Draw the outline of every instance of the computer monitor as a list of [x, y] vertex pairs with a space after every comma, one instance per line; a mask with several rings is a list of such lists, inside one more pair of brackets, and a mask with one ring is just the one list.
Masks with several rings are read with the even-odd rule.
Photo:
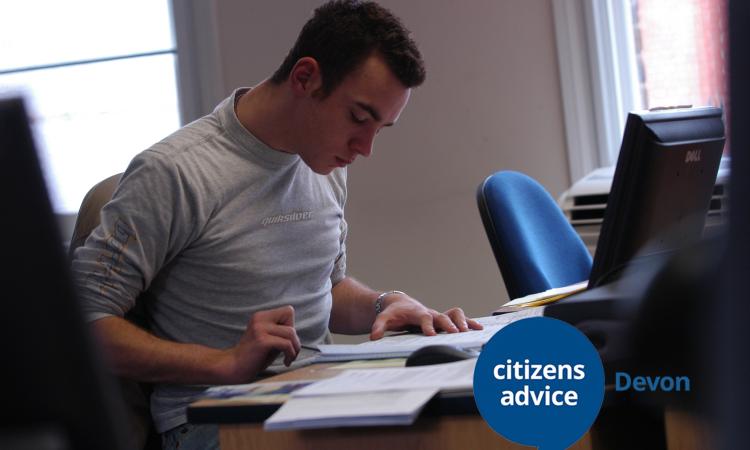
[[23, 102], [16, 98], [0, 100], [0, 205], [3, 209], [0, 225], [2, 268], [0, 272], [0, 351], [3, 361], [0, 379], [3, 391], [0, 412], [0, 448], [79, 449], [123, 449], [127, 442], [121, 426], [125, 425], [123, 407], [111, 381], [102, 371], [70, 280], [61, 237], [58, 232], [35, 149]]
[[646, 260], [650, 257], [672, 251], [701, 236], [712, 195], [725, 141], [725, 135], [721, 109], [713, 107], [694, 108], [639, 112], [629, 114], [601, 229], [588, 286], [592, 288], [609, 282], [616, 278], [629, 263]]

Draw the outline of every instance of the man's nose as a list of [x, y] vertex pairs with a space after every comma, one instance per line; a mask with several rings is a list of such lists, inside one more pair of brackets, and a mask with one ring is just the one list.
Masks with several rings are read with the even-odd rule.
[[369, 157], [372, 152], [373, 145], [375, 136], [375, 133], [368, 133], [368, 134], [359, 136], [351, 141], [350, 147], [353, 151], [365, 157]]

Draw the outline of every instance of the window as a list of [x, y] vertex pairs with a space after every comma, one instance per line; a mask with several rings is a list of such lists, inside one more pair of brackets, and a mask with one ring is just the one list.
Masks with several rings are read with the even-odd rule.
[[726, 0], [571, 0], [553, 2], [571, 180], [575, 181], [597, 167], [613, 165], [616, 161], [625, 121], [628, 111], [659, 106], [698, 105], [723, 106], [728, 114], [727, 94], [726, 57], [727, 29]]
[[18, 0], [4, 2], [0, 22], [0, 45], [3, 49], [3, 57], [0, 61], [0, 93], [23, 93], [32, 118], [35, 135], [54, 208], [60, 214], [76, 213], [85, 194], [97, 181], [124, 170], [133, 156], [178, 128], [180, 123], [176, 76], [176, 51], [169, 0], [132, 0], [125, 2], [110, 0]]
[[634, 24], [639, 44], [636, 48], [639, 67], [642, 107], [647, 108], [674, 105], [700, 105], [725, 106], [728, 91], [727, 66], [728, 43], [726, 6], [726, 0], [634, 0]]

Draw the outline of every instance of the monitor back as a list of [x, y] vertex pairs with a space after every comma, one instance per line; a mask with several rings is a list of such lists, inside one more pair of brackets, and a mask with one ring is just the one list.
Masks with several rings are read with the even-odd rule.
[[701, 236], [712, 195], [725, 141], [721, 108], [706, 107], [701, 108], [655, 112], [631, 113], [628, 118], [591, 273], [589, 287], [605, 284], [615, 278], [629, 262], [677, 249]]
[[0, 373], [3, 389], [3, 406], [0, 410], [0, 448], [121, 449], [126, 443], [121, 426], [125, 424], [122, 406], [111, 380], [103, 373], [70, 280], [62, 242], [56, 225], [32, 138], [23, 103], [20, 99], [0, 99], [0, 204], [3, 208], [0, 230], [3, 268], [0, 272], [0, 347], [4, 363]]

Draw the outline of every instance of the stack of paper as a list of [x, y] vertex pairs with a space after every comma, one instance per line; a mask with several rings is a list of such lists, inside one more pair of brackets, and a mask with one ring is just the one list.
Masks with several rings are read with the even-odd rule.
[[[426, 403], [438, 392], [457, 391], [471, 391], [476, 358], [450, 363], [416, 367], [398, 367], [362, 370], [346, 370], [334, 377], [319, 381], [291, 392], [291, 396], [274, 415], [264, 422], [265, 429], [273, 430], [372, 425], [408, 425], [412, 423]], [[522, 311], [496, 316], [483, 317], [476, 320], [483, 325], [484, 329], [458, 333], [441, 333], [435, 336], [425, 336], [421, 334], [399, 334], [355, 345], [320, 345], [317, 361], [356, 360], [404, 357], [425, 346], [442, 344], [467, 349], [479, 349], [499, 330], [510, 323], [524, 318], [542, 315], [543, 308], [526, 308]]]
[[471, 359], [452, 363], [418, 367], [359, 370], [347, 370], [335, 377], [316, 382], [291, 393], [292, 397], [271, 417], [264, 424], [264, 429], [271, 430], [373, 425], [411, 425], [423, 407], [437, 392], [449, 390], [471, 390], [476, 359]]

